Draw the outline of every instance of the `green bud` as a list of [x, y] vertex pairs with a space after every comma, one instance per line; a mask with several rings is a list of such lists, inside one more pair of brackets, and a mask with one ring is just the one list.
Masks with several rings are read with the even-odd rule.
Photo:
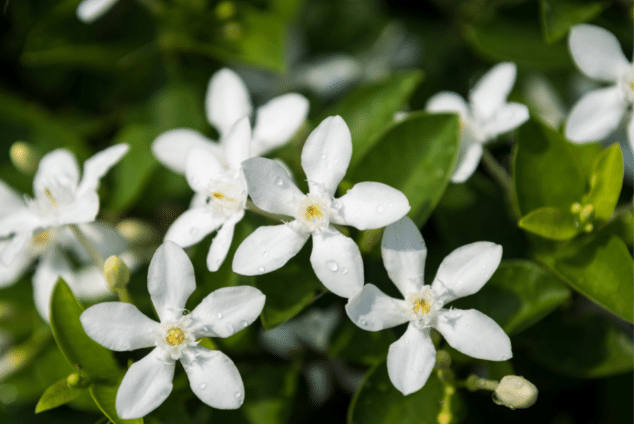
[[68, 386], [73, 387], [86, 387], [90, 384], [89, 380], [86, 376], [79, 372], [74, 372], [76, 373], [73, 373], [68, 376], [66, 381]]
[[219, 20], [224, 21], [233, 18], [236, 12], [236, 9], [234, 3], [229, 1], [222, 1], [215, 7], [215, 14]]
[[130, 278], [130, 272], [126, 264], [117, 256], [111, 256], [104, 262], [104, 274], [109, 286], [113, 290], [122, 289], [126, 287]]
[[33, 175], [36, 171], [39, 163], [40, 157], [34, 148], [27, 143], [18, 141], [13, 144], [10, 149], [10, 157], [13, 164], [18, 170], [27, 175]]

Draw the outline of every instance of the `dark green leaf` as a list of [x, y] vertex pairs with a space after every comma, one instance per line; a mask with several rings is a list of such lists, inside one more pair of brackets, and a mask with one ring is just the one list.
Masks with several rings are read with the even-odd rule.
[[593, 172], [590, 179], [590, 190], [583, 200], [583, 205], [590, 204], [594, 206], [594, 219], [602, 224], [609, 219], [617, 204], [623, 182], [623, 159], [620, 147], [617, 142], [609, 148], [603, 151], [596, 160]]
[[549, 44], [564, 38], [572, 26], [591, 20], [601, 13], [603, 7], [601, 3], [597, 2], [590, 2], [582, 0], [540, 0], [541, 21], [545, 39]]
[[118, 417], [115, 404], [117, 390], [118, 390], [120, 382], [115, 385], [97, 384], [93, 384], [88, 388], [93, 399], [100, 409], [113, 424], [143, 424], [143, 418], [133, 419], [122, 419]]
[[79, 318], [83, 310], [68, 286], [63, 280], [59, 279], [52, 292], [50, 308], [50, 321], [54, 336], [58, 346], [71, 366], [89, 377], [92, 381], [112, 381], [117, 378], [119, 371], [118, 366], [111, 352], [91, 339], [84, 331]]
[[38, 402], [34, 412], [39, 413], [63, 405], [79, 397], [85, 390], [85, 388], [75, 387], [68, 385], [66, 378], [63, 378], [52, 385], [45, 390]]
[[475, 308], [495, 320], [510, 335], [516, 334], [535, 324], [569, 299], [570, 291], [557, 277], [547, 270], [530, 261], [525, 260], [503, 261], [491, 278], [481, 290], [473, 295], [456, 301], [451, 305], [464, 309]]
[[37, 49], [30, 49], [24, 52], [20, 58], [22, 63], [28, 67], [54, 65], [58, 65], [102, 71], [119, 71], [127, 68], [130, 64], [123, 58], [133, 49], [133, 45], [119, 46], [105, 46], [101, 44], [79, 45], [71, 45], [65, 42], [61, 45], [52, 45]]
[[388, 130], [383, 136], [368, 152], [363, 160], [363, 166], [360, 166], [349, 175], [349, 180], [354, 182], [375, 181], [389, 185], [403, 192], [408, 198], [411, 208], [409, 215], [421, 227], [429, 216], [440, 199], [449, 182], [452, 168], [456, 155], [459, 138], [458, 127], [458, 117], [454, 115], [418, 112], [412, 114]]
[[331, 356], [349, 361], [371, 365], [385, 360], [390, 344], [396, 340], [392, 331], [388, 330], [373, 332], [361, 330], [349, 320], [346, 318], [333, 335], [329, 352]]
[[586, 191], [586, 184], [583, 172], [580, 165], [567, 142], [558, 132], [546, 125], [532, 119], [519, 128], [514, 164], [514, 176], [516, 196], [522, 215], [545, 206], [559, 207], [568, 210], [574, 202], [580, 202]]
[[209, 127], [205, 115], [203, 108], [203, 95], [197, 96], [190, 87], [184, 84], [173, 84], [167, 86], [158, 92], [151, 100], [149, 109], [150, 117], [153, 123], [153, 128], [158, 133], [172, 129], [179, 128], [188, 128], [203, 131]]
[[262, 366], [247, 372], [243, 374], [246, 395], [242, 410], [252, 424], [280, 424], [288, 422], [290, 415], [297, 386], [298, 368], [285, 365]]
[[568, 210], [556, 207], [543, 207], [530, 212], [519, 220], [519, 226], [528, 231], [548, 239], [561, 241], [570, 239], [576, 236], [579, 232], [579, 224], [573, 214]]

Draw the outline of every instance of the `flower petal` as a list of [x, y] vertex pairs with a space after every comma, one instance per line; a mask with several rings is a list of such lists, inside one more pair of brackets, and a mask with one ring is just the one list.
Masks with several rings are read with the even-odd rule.
[[194, 191], [201, 192], [208, 192], [209, 188], [209, 181], [221, 178], [227, 171], [220, 159], [207, 148], [192, 147], [187, 154], [185, 164], [185, 175], [190, 186]]
[[[461, 183], [467, 180], [475, 171], [479, 165], [483, 149], [481, 144], [477, 143], [473, 143], [465, 140], [461, 140], [460, 148], [458, 154], [458, 156], [451, 179], [452, 183]], [[463, 132], [463, 138], [464, 136], [464, 130]]]
[[6, 266], [10, 266], [16, 260], [16, 256], [22, 252], [28, 245], [29, 241], [32, 236], [32, 232], [21, 232], [16, 234], [6, 243], [2, 246], [2, 250], [0, 252], [0, 264]]
[[214, 74], [209, 82], [205, 103], [205, 107], [208, 121], [217, 128], [220, 134], [224, 136], [237, 121], [242, 118], [251, 114], [252, 108], [248, 91], [241, 78], [234, 71], [224, 68]]
[[502, 106], [484, 126], [483, 130], [486, 135], [487, 139], [492, 139], [500, 135], [517, 128], [529, 119], [529, 113], [528, 109], [525, 105], [517, 103], [507, 103]]
[[251, 131], [250, 123], [248, 117], [244, 117], [237, 121], [231, 128], [222, 141], [224, 157], [228, 165], [231, 169], [238, 170], [240, 169], [242, 162], [250, 157]]
[[60, 277], [69, 282], [72, 278], [72, 273], [70, 265], [66, 259], [56, 247], [47, 251], [40, 259], [32, 278], [34, 302], [37, 310], [42, 317], [48, 322], [50, 320], [49, 315], [49, 304], [52, 291], [55, 284]]
[[44, 227], [45, 224], [40, 216], [35, 213], [30, 209], [26, 207], [17, 209], [11, 213], [0, 218], [0, 237], [7, 237], [12, 234], [28, 232], [31, 232], [39, 227]]
[[74, 155], [70, 151], [63, 149], [57, 149], [47, 154], [41, 159], [33, 181], [33, 189], [35, 194], [44, 193], [44, 190], [49, 188], [53, 185], [59, 184], [68, 187], [73, 191], [76, 189], [79, 179], [79, 170], [77, 162]]
[[394, 222], [404, 216], [410, 209], [407, 197], [400, 191], [382, 183], [374, 182], [362, 182], [355, 185], [336, 201], [340, 206], [336, 212], [331, 214], [331, 221], [338, 224], [349, 225], [361, 230], [381, 228]]
[[94, 221], [99, 211], [99, 197], [96, 191], [88, 191], [81, 194], [69, 204], [60, 207], [59, 213], [56, 220], [57, 225], [86, 223]]
[[78, 299], [99, 300], [114, 296], [114, 294], [110, 289], [106, 280], [102, 273], [102, 271], [95, 266], [89, 265], [74, 271], [71, 280], [66, 281], [74, 294]]
[[162, 349], [157, 347], [142, 359], [132, 364], [127, 371], [118, 389], [115, 402], [117, 413], [120, 418], [127, 419], [141, 418], [155, 409], [165, 401], [171, 392], [173, 387], [172, 382], [176, 363], [164, 359]]
[[198, 346], [190, 349], [192, 356], [184, 356], [181, 361], [190, 381], [190, 387], [199, 399], [208, 405], [220, 409], [237, 409], [242, 405], [245, 395], [244, 386], [239, 372], [234, 363], [222, 352]]
[[302, 151], [301, 160], [302, 166], [306, 174], [311, 192], [315, 192], [316, 186], [321, 187], [332, 196], [346, 173], [351, 158], [352, 150], [351, 134], [344, 120], [339, 116], [332, 116], [323, 120], [316, 129], [312, 131], [305, 143]]
[[209, 234], [217, 229], [225, 222], [226, 218], [224, 215], [215, 213], [204, 207], [197, 207], [186, 211], [173, 222], [167, 231], [165, 236], [165, 240], [169, 240], [177, 244], [182, 247], [188, 247], [199, 242]]
[[99, 18], [114, 6], [114, 4], [119, 0], [84, 0], [77, 6], [76, 12], [78, 19], [85, 23], [90, 23], [94, 21]]
[[189, 258], [182, 248], [170, 241], [165, 241], [156, 251], [150, 263], [148, 273], [148, 290], [157, 313], [162, 323], [175, 319], [181, 316], [187, 300], [196, 287], [193, 266]]
[[98, 343], [111, 350], [118, 351], [126, 351], [155, 346], [155, 338], [159, 331], [159, 324], [141, 313], [136, 306], [128, 303], [118, 302], [103, 302], [90, 307], [80, 315], [80, 320], [86, 334]]
[[[8, 266], [0, 262], [0, 288], [8, 287], [17, 281], [26, 271], [33, 261], [33, 254], [28, 244], [25, 243], [22, 250], [18, 252]], [[11, 241], [0, 241], [0, 251], [1, 253], [10, 242]]]
[[272, 226], [262, 226], [258, 228], [242, 242], [235, 253], [232, 266], [234, 272], [243, 275], [258, 275], [270, 272], [280, 268], [291, 258], [296, 255], [303, 246], [308, 238], [309, 234], [296, 230], [290, 225], [283, 224]]
[[359, 292], [363, 288], [364, 278], [363, 263], [359, 249], [355, 242], [350, 238], [345, 236], [331, 226], [322, 232], [313, 234], [313, 247], [310, 260], [317, 277], [330, 291], [339, 296], [348, 298]]
[[440, 92], [430, 98], [427, 102], [425, 109], [430, 112], [456, 112], [463, 120], [469, 115], [468, 106], [462, 97], [456, 93], [452, 92]]
[[366, 284], [358, 293], [349, 298], [348, 302], [345, 307], [346, 312], [351, 320], [359, 327], [368, 331], [378, 331], [387, 328], [391, 328], [404, 323], [409, 320], [406, 313], [406, 302], [403, 300], [395, 299], [388, 296], [375, 286], [371, 284]]
[[419, 390], [424, 386], [430, 375], [434, 367], [436, 358], [436, 352], [430, 336], [430, 329], [419, 330], [411, 324], [409, 324], [407, 330], [400, 339], [390, 345], [387, 357], [387, 367], [389, 376], [396, 389], [405, 395], [413, 393]]
[[610, 32], [598, 26], [587, 24], [579, 24], [571, 28], [569, 39], [569, 46], [573, 59], [581, 71], [591, 78], [608, 82], [615, 82], [623, 73], [628, 71], [631, 66], [626, 58], [616, 37]]
[[[82, 232], [100, 254], [104, 258], [124, 252], [128, 247], [128, 243], [124, 237], [114, 228], [103, 222], [97, 221], [78, 225]], [[64, 246], [71, 250], [84, 262], [92, 262], [84, 248], [69, 230], [63, 235], [68, 239], [64, 242]]]
[[478, 292], [498, 267], [502, 257], [502, 246], [491, 242], [481, 241], [462, 246], [449, 254], [440, 265], [432, 286], [433, 291], [436, 297], [442, 300], [444, 304], [456, 299]]
[[628, 139], [631, 153], [632, 152], [634, 152], [634, 117], [630, 117], [630, 121], [627, 127]]
[[266, 296], [258, 289], [250, 286], [221, 287], [204, 298], [200, 304], [192, 311], [191, 316], [196, 324], [192, 330], [196, 338], [205, 337], [229, 337], [243, 329], [254, 321], [260, 314], [263, 308]]
[[309, 106], [308, 100], [304, 96], [294, 93], [290, 93], [276, 97], [258, 109], [256, 115], [251, 156], [261, 156], [288, 142], [301, 126], [307, 117]]
[[200, 132], [189, 129], [175, 129], [163, 133], [156, 138], [152, 145], [152, 151], [155, 157], [165, 166], [175, 172], [181, 174], [185, 174], [187, 152], [193, 148], [199, 148], [207, 151], [216, 156], [221, 155], [221, 150], [219, 144], [201, 134]]
[[618, 87], [615, 86], [592, 91], [583, 96], [575, 105], [572, 110], [566, 124], [566, 137], [574, 142], [581, 143], [592, 141], [601, 140], [605, 138], [617, 128], [626, 110], [627, 106]]
[[244, 211], [239, 211], [222, 224], [216, 235], [212, 241], [208, 255], [206, 260], [209, 271], [213, 272], [217, 271], [224, 261], [231, 245], [235, 226], [244, 216]]
[[381, 245], [381, 249], [384, 265], [390, 278], [405, 298], [410, 294], [420, 292], [423, 286], [424, 267], [427, 254], [427, 249], [419, 229], [409, 217], [404, 217], [384, 229]]
[[469, 356], [480, 359], [496, 361], [502, 361], [510, 359], [512, 355], [510, 339], [499, 325], [493, 320], [477, 310], [465, 310], [453, 309], [441, 311], [438, 316], [436, 328], [453, 348]]
[[4, 182], [5, 181], [0, 180], [0, 218], [8, 215], [16, 211], [25, 207], [25, 204], [21, 196], [14, 189]]
[[481, 120], [488, 120], [504, 105], [513, 87], [516, 77], [516, 67], [514, 63], [506, 62], [497, 65], [490, 69], [478, 82], [469, 95], [469, 100], [471, 104], [474, 115]]
[[78, 194], [84, 193], [91, 190], [96, 190], [102, 177], [126, 154], [129, 149], [129, 145], [122, 143], [107, 148], [97, 153], [85, 161], [83, 165], [83, 171], [82, 178], [77, 190]]
[[271, 213], [294, 216], [299, 203], [304, 195], [297, 187], [290, 177], [286, 170], [280, 165], [276, 161], [264, 158], [252, 158], [243, 162], [243, 168], [248, 187], [249, 194], [255, 205], [264, 210]]

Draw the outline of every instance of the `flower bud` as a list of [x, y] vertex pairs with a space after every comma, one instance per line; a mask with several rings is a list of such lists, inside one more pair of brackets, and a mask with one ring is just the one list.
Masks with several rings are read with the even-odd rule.
[[117, 256], [111, 256], [104, 262], [104, 274], [109, 286], [113, 290], [121, 289], [125, 288], [129, 281], [130, 277], [130, 272], [126, 264]]
[[538, 395], [538, 390], [535, 385], [522, 377], [513, 375], [509, 375], [502, 378], [498, 386], [495, 390], [493, 396], [493, 400], [496, 404], [505, 406], [511, 409], [524, 409], [530, 407], [536, 402]]
[[90, 383], [89, 379], [86, 376], [79, 372], [76, 372], [69, 375], [66, 380], [67, 385], [71, 387], [87, 387]]
[[10, 149], [10, 157], [13, 164], [18, 170], [27, 175], [33, 175], [37, 169], [40, 159], [39, 155], [31, 145], [20, 141], [13, 144]]

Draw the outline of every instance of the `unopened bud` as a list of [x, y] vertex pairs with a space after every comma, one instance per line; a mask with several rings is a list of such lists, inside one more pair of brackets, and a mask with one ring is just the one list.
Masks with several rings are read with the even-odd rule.
[[73, 387], [87, 387], [90, 383], [89, 379], [86, 376], [79, 372], [76, 372], [69, 375], [66, 380], [68, 386]]
[[130, 244], [137, 245], [148, 245], [152, 243], [160, 241], [160, 235], [156, 229], [149, 224], [138, 219], [130, 218], [121, 221], [116, 225], [116, 229]]
[[583, 207], [579, 215], [582, 222], [584, 222], [588, 220], [593, 218], [594, 214], [594, 209], [593, 205], [589, 204]]
[[39, 155], [32, 146], [24, 142], [15, 142], [10, 149], [10, 157], [13, 164], [18, 170], [27, 175], [31, 175], [36, 172], [40, 159]]
[[104, 274], [109, 286], [113, 290], [122, 289], [126, 287], [130, 278], [130, 272], [126, 264], [117, 256], [111, 256], [104, 262]]
[[505, 406], [511, 409], [525, 409], [535, 404], [538, 396], [538, 390], [535, 385], [522, 377], [513, 375], [503, 377], [498, 386], [495, 390], [493, 396], [493, 400], [496, 404]]

